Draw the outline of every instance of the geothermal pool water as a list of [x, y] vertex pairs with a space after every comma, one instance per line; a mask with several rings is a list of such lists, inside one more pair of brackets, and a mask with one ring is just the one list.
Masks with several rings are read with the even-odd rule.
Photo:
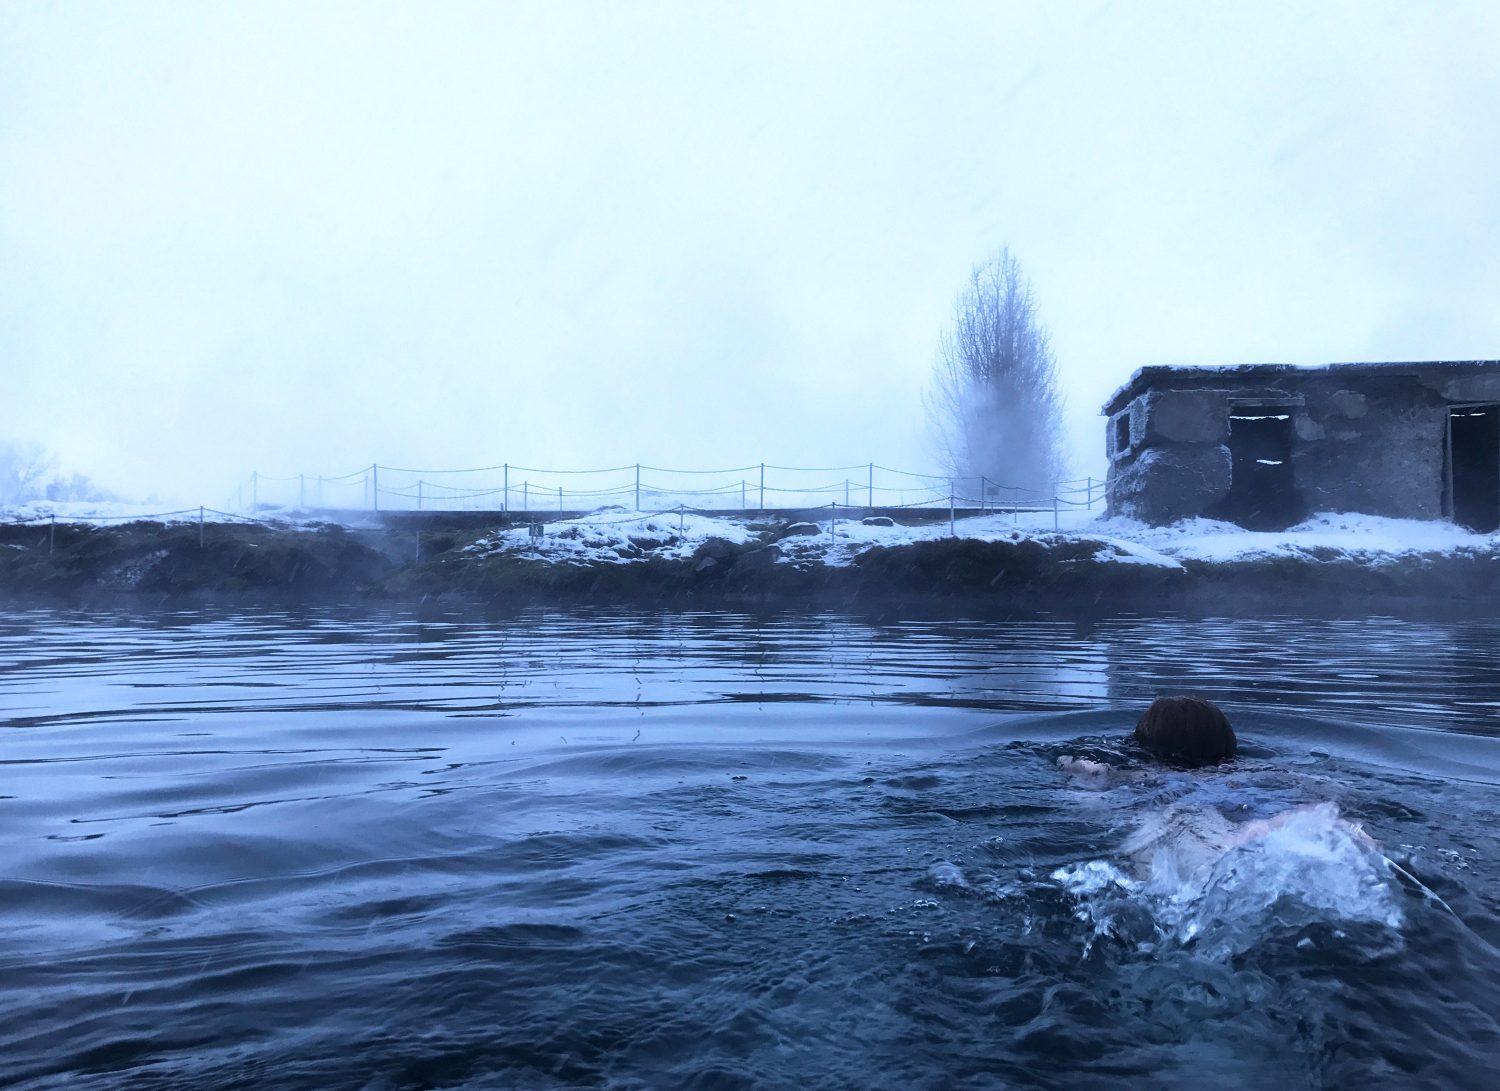
[[[582, 610], [494, 613], [209, 607], [176, 611], [7, 610], [0, 624], [0, 1085], [18, 1087], [448, 1088], [824, 1088], [1488, 1086], [1500, 1047], [1500, 625], [1488, 620], [1115, 618], [995, 620], [860, 615]], [[1186, 690], [1223, 702], [1245, 750], [1233, 767], [1203, 775], [1157, 770], [1098, 791], [1071, 782], [1055, 766], [1062, 753], [1132, 762], [1122, 739], [1150, 695]], [[1195, 885], [1166, 888], [1134, 878], [1123, 847], [1142, 825], [1189, 808], [1211, 808], [1236, 823], [1321, 803]]]

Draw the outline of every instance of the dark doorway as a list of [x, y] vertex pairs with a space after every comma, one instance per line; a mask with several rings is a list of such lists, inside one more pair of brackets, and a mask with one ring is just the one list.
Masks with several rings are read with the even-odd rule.
[[1283, 530], [1301, 520], [1305, 513], [1294, 482], [1292, 462], [1292, 407], [1274, 406], [1238, 406], [1230, 410], [1231, 489], [1216, 514], [1251, 530]]
[[1500, 528], [1500, 405], [1475, 405], [1451, 408], [1449, 414], [1449, 481], [1452, 517], [1455, 522], [1482, 533], [1488, 533]]

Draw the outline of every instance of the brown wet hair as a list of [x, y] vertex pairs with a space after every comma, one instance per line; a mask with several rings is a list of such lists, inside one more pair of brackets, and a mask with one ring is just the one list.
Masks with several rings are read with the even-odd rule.
[[1236, 736], [1225, 714], [1214, 704], [1204, 699], [1185, 695], [1160, 697], [1153, 701], [1135, 726], [1136, 742], [1160, 760], [1193, 767], [1216, 764], [1234, 757], [1237, 749]]

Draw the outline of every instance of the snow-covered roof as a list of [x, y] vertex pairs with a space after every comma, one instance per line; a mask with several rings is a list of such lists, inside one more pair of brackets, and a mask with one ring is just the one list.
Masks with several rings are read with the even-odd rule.
[[1151, 365], [1138, 368], [1123, 385], [1118, 388], [1104, 404], [1101, 413], [1111, 415], [1152, 386], [1197, 387], [1213, 382], [1233, 381], [1237, 384], [1252, 384], [1262, 381], [1270, 381], [1293, 374], [1312, 375], [1332, 373], [1368, 375], [1387, 375], [1434, 369], [1452, 371], [1500, 367], [1500, 360], [1413, 361], [1401, 362], [1354, 362], [1319, 365], [1300, 365], [1281, 363], [1252, 363], [1228, 365], [1195, 365], [1191, 366]]

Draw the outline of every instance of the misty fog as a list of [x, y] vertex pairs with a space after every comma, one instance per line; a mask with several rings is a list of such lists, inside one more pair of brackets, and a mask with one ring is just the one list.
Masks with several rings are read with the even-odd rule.
[[866, 464], [942, 472], [922, 407], [953, 301], [973, 265], [1007, 244], [1024, 264], [1057, 359], [1072, 474], [1102, 474], [1100, 403], [1137, 365], [1491, 357], [1500, 338], [1500, 270], [1495, 260], [1500, 12], [1493, 4], [1283, 3], [1232, 6], [1087, 4], [938, 4], [6, 4], [0, 14], [0, 440], [43, 446], [62, 482], [80, 475], [118, 496], [223, 505], [257, 473], [344, 475], [375, 462], [439, 469], [516, 463], [559, 468]]

